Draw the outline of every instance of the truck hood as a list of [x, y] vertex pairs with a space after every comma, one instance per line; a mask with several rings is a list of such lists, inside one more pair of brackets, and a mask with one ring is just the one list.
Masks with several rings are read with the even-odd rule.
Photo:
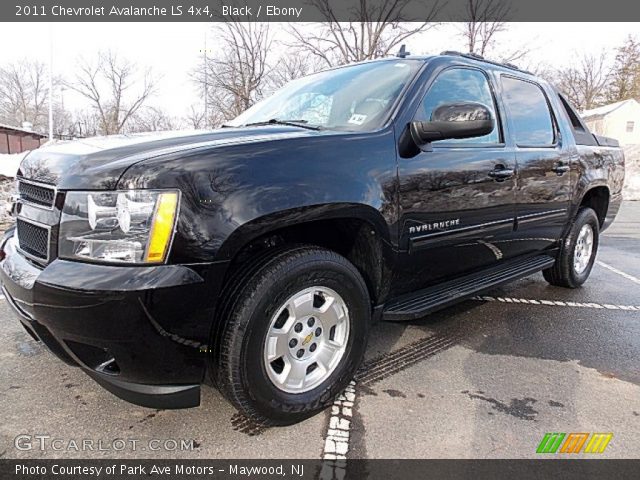
[[166, 154], [197, 148], [213, 148], [231, 145], [273, 141], [288, 138], [322, 135], [324, 133], [295, 127], [267, 126], [252, 128], [227, 128], [211, 131], [188, 131], [151, 133], [97, 137], [71, 141], [59, 142], [44, 146], [28, 154], [22, 162], [18, 171], [18, 176], [44, 183], [55, 185], [62, 190], [82, 189], [93, 190], [104, 190], [115, 189], [122, 174], [130, 167], [139, 162]]

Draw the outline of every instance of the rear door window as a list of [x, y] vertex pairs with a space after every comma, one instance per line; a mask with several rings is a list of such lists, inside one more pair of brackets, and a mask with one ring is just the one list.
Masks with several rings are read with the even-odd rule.
[[555, 144], [555, 132], [553, 124], [553, 120], [546, 97], [540, 86], [534, 83], [517, 78], [502, 76], [503, 96], [511, 122], [514, 138], [518, 146], [551, 146]]

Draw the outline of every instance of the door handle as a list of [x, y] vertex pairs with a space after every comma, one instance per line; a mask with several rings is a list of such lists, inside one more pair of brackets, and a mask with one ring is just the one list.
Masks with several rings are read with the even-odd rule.
[[496, 166], [496, 168], [488, 173], [488, 176], [499, 182], [503, 181], [513, 176], [515, 172], [513, 169], [508, 169], [502, 166]]
[[553, 169], [553, 170], [558, 176], [562, 176], [562, 175], [570, 170], [570, 166], [569, 165], [561, 164], [557, 164]]

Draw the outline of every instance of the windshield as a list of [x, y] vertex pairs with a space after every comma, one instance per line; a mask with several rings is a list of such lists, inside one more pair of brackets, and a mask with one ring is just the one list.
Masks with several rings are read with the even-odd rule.
[[254, 105], [228, 124], [230, 126], [243, 126], [250, 124], [265, 122], [286, 121], [330, 129], [370, 131], [381, 127], [389, 111], [405, 85], [411, 80], [424, 62], [417, 60], [399, 59], [358, 64], [321, 72], [292, 81], [269, 97]]

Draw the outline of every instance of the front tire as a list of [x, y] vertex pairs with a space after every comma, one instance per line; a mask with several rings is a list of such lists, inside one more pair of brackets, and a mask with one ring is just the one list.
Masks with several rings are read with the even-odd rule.
[[364, 355], [370, 324], [370, 301], [365, 282], [359, 272], [348, 260], [334, 252], [320, 248], [302, 246], [276, 254], [240, 280], [245, 286], [235, 290], [235, 298], [229, 299], [218, 353], [215, 383], [223, 394], [246, 416], [264, 425], [285, 425], [301, 421], [329, 405], [353, 377]]
[[555, 263], [552, 267], [543, 271], [544, 278], [552, 285], [570, 288], [578, 288], [588, 279], [595, 260], [599, 243], [599, 220], [593, 209], [582, 206], [571, 225], [569, 232], [563, 241], [561, 248]]

